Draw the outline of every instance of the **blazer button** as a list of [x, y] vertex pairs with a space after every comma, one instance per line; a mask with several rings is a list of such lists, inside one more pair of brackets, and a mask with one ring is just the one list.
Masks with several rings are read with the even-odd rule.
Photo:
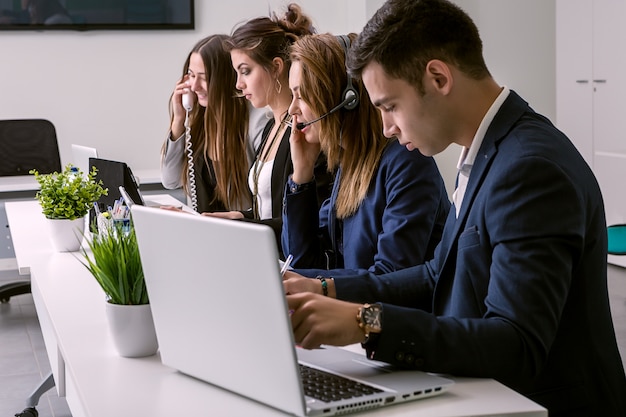
[[409, 354], [406, 355], [405, 359], [405, 363], [409, 365], [410, 365], [415, 361], [415, 357], [414, 355], [409, 353]]
[[402, 352], [398, 351], [397, 353], [396, 351], [395, 358], [396, 360], [402, 362], [404, 359], [404, 352]]
[[414, 363], [416, 368], [422, 368], [424, 364], [424, 359], [422, 358], [416, 358]]

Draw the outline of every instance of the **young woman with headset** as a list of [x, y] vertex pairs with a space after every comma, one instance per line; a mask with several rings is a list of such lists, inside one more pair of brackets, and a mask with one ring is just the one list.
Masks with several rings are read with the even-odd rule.
[[[366, 269], [376, 273], [385, 273], [422, 263], [431, 258], [440, 239], [450, 205], [442, 177], [434, 160], [415, 151], [411, 152], [399, 144], [396, 138], [385, 138], [380, 114], [371, 102], [361, 81], [353, 79], [346, 74], [345, 59], [353, 35], [318, 34], [301, 38], [291, 46], [290, 55], [292, 62], [288, 84], [294, 97], [289, 109], [296, 127], [291, 136], [291, 154], [294, 170], [286, 185], [282, 237], [283, 250], [293, 255], [292, 266], [304, 275], [314, 276], [321, 272], [302, 269], [343, 269], [346, 273], [356, 269]], [[315, 186], [314, 163], [320, 151], [326, 155], [328, 167], [336, 172], [332, 194], [318, 211], [312, 203], [316, 197], [311, 193]]]
[[[300, 37], [314, 32], [310, 18], [304, 14], [299, 6], [292, 3], [288, 7], [284, 17], [278, 18], [275, 13], [270, 17], [263, 17], [252, 19], [235, 28], [227, 44], [231, 55], [232, 65], [237, 73], [236, 87], [247, 101], [257, 108], [270, 107], [273, 117], [268, 121], [263, 133], [261, 145], [257, 149], [256, 156], [249, 172], [248, 182], [252, 197], [252, 209], [211, 214], [219, 217], [257, 222], [271, 226], [275, 231], [278, 248], [280, 249], [280, 236], [282, 224], [282, 203], [284, 186], [292, 169], [289, 140], [291, 133], [291, 117], [287, 111], [291, 100], [291, 93], [288, 87], [288, 75], [290, 63], [288, 53], [289, 46]], [[332, 176], [327, 172], [324, 158], [320, 157], [313, 164], [318, 180], [313, 204], [317, 209], [330, 193]]]
[[251, 198], [247, 183], [247, 173], [266, 122], [265, 109], [255, 109], [236, 97], [234, 85], [236, 76], [231, 64], [230, 55], [224, 48], [224, 42], [228, 39], [227, 35], [215, 34], [200, 40], [190, 52], [184, 65], [182, 78], [178, 81], [170, 98], [170, 132], [162, 148], [161, 167], [162, 182], [165, 188], [172, 189], [183, 187], [190, 205], [198, 212], [207, 212], [231, 210], [245, 210], [251, 208]]

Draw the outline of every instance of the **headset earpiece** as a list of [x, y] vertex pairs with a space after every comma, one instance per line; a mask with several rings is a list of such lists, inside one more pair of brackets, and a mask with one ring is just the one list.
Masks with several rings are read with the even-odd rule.
[[[296, 129], [301, 130], [314, 123], [341, 109], [352, 110], [356, 108], [359, 103], [359, 96], [358, 92], [354, 87], [352, 83], [352, 77], [347, 73], [347, 85], [342, 94], [342, 101], [336, 106], [326, 113], [311, 121], [304, 123], [296, 123]], [[337, 38], [343, 47], [346, 57], [350, 46], [350, 41], [349, 37], [345, 35], [337, 36]]]
[[[348, 73], [347, 78], [347, 85], [342, 94], [342, 103], [346, 103], [342, 107], [347, 110], [352, 110], [356, 108], [359, 102], [359, 96], [358, 92], [354, 87], [352, 82], [352, 78]], [[342, 45], [344, 50], [345, 59], [347, 59], [348, 52], [351, 43], [350, 38], [346, 35], [340, 35], [336, 37]]]

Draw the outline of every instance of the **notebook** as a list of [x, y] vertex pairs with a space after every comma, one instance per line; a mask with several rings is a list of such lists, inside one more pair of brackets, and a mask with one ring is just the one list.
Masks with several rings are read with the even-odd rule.
[[[166, 365], [193, 377], [297, 416], [327, 416], [365, 410], [441, 394], [453, 384], [452, 380], [418, 371], [398, 371], [383, 363], [369, 360], [362, 354], [340, 348], [327, 346], [314, 350], [306, 350], [295, 346], [279, 268], [278, 253], [272, 229], [266, 225], [201, 216], [142, 206], [132, 205], [131, 214], [134, 223], [162, 361]], [[305, 386], [301, 378], [301, 365], [330, 374], [351, 375], [363, 384], [372, 385], [375, 392], [350, 399], [323, 401], [304, 394]]]

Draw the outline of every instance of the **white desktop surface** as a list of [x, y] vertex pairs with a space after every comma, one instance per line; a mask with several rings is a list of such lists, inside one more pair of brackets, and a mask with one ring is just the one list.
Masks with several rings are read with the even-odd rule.
[[[41, 206], [36, 199], [28, 201], [23, 201], [15, 202], [9, 201], [5, 202], [5, 207], [10, 228], [18, 269], [19, 275], [28, 275], [32, 264], [37, 262], [46, 257], [53, 252]], [[146, 196], [150, 201], [167, 205], [180, 206], [181, 202], [167, 193]], [[19, 226], [19, 220], [11, 222], [11, 219], [24, 219], [24, 228]], [[18, 225], [14, 227], [13, 223], [17, 223]]]
[[[74, 417], [151, 416], [195, 415], [200, 416], [279, 416], [281, 412], [185, 375], [161, 364], [159, 354], [145, 358], [122, 358], [116, 352], [108, 331], [104, 307], [104, 294], [92, 276], [81, 263], [81, 252], [67, 253], [54, 252], [48, 238], [43, 215], [36, 201], [6, 202], [6, 208], [20, 271], [31, 271], [33, 297], [58, 391], [65, 396]], [[422, 415], [431, 417], [504, 416], [510, 415], [532, 417], [547, 416], [547, 411], [533, 402], [491, 379], [453, 378], [457, 383], [446, 393], [439, 396], [362, 413], [369, 416], [411, 416]]]
[[0, 193], [16, 192], [23, 191], [35, 191], [39, 189], [39, 186], [33, 175], [21, 175], [19, 176], [0, 176]]

